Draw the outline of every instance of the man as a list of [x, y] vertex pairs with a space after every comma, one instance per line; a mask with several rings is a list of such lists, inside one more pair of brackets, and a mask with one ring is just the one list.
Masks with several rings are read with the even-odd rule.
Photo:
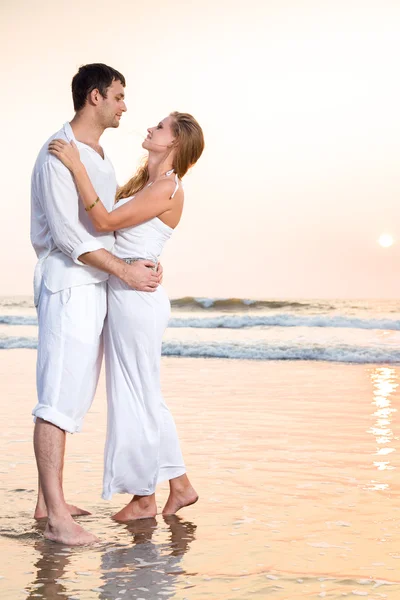
[[48, 153], [48, 144], [52, 138], [61, 138], [76, 143], [93, 185], [109, 211], [113, 207], [117, 185], [113, 167], [98, 141], [106, 128], [119, 126], [121, 116], [127, 110], [124, 99], [125, 79], [121, 73], [104, 64], [92, 64], [81, 67], [72, 80], [72, 91], [75, 113], [73, 120], [66, 124], [45, 143], [38, 156], [32, 175], [31, 214], [31, 240], [38, 257], [34, 280], [35, 302], [38, 312], [39, 332], [37, 366], [37, 383], [38, 403], [32, 413], [35, 417], [34, 446], [39, 475], [39, 494], [35, 514], [36, 518], [48, 517], [44, 536], [54, 541], [71, 545], [80, 545], [94, 542], [97, 538], [82, 528], [73, 520], [72, 515], [89, 513], [65, 503], [62, 480], [66, 433], [80, 431], [84, 417], [91, 405], [97, 385], [102, 359], [102, 332], [106, 311], [106, 289], [108, 274], [114, 274], [135, 290], [154, 292], [161, 280], [161, 273], [148, 268], [155, 265], [147, 261], [139, 261], [130, 265], [110, 254], [115, 239], [112, 233], [96, 233], [81, 204], [70, 172], [59, 160]]

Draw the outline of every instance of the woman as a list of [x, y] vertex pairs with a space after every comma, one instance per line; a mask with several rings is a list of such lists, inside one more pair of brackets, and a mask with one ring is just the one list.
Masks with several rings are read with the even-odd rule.
[[[156, 484], [169, 479], [170, 494], [162, 514], [174, 514], [181, 508], [197, 501], [198, 497], [187, 476], [173, 419], [161, 395], [160, 382], [160, 365], [162, 337], [170, 315], [170, 301], [161, 285], [152, 293], [133, 290], [116, 277], [110, 276], [108, 284], [108, 313], [105, 331], [105, 348], [108, 406], [108, 418], [103, 489], [103, 498], [110, 499], [114, 493], [130, 493], [134, 498], [113, 517], [119, 521], [156, 516], [155, 490]], [[126, 185], [118, 190], [114, 210], [108, 213], [93, 187], [74, 143], [69, 144], [63, 140], [52, 140], [48, 150], [61, 160], [72, 173], [82, 201], [97, 231], [115, 231], [116, 240], [113, 253], [128, 263], [140, 258], [152, 260], [156, 265], [164, 245], [180, 221], [184, 200], [181, 179], [200, 157], [204, 148], [203, 132], [195, 119], [190, 114], [173, 112], [156, 126], [148, 129], [148, 134], [142, 145], [149, 153], [146, 162]]]

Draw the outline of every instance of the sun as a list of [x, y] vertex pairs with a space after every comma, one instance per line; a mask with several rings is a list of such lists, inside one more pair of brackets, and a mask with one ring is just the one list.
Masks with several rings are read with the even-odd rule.
[[378, 240], [378, 242], [381, 246], [386, 248], [392, 246], [394, 242], [392, 235], [385, 233], [383, 234], [381, 234]]

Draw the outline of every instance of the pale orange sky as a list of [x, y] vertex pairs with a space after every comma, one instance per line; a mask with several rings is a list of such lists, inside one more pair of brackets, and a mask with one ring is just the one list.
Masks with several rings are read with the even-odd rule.
[[[118, 130], [107, 131], [101, 141], [113, 161], [121, 184], [132, 174], [142, 152], [140, 134], [174, 109], [193, 113], [204, 128], [207, 148], [199, 163], [185, 179], [186, 198], [184, 218], [164, 252], [165, 285], [171, 298], [184, 295], [274, 298], [341, 297], [398, 298], [400, 294], [400, 151], [400, 80], [397, 73], [400, 53], [400, 5], [399, 1], [333, 0], [289, 0], [233, 2], [226, 0], [130, 2], [2, 0], [0, 7], [0, 47], [2, 82], [1, 204], [5, 214], [0, 242], [2, 272], [0, 295], [30, 294], [35, 257], [29, 241], [30, 174], [37, 153], [47, 137], [73, 116], [69, 82], [81, 63], [104, 62], [125, 73], [128, 110]], [[384, 231], [392, 234], [397, 243], [384, 250], [376, 242]]]

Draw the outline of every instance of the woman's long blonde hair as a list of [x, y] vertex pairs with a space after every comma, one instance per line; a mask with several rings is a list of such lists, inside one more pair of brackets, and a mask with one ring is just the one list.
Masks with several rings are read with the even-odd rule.
[[[204, 139], [203, 132], [200, 126], [193, 116], [187, 113], [173, 112], [169, 115], [172, 117], [172, 129], [175, 137], [175, 141], [172, 148], [176, 147], [176, 151], [173, 162], [173, 169], [180, 179], [186, 174], [190, 167], [194, 165], [200, 157], [204, 149]], [[149, 179], [148, 164], [148, 160], [146, 156], [143, 163], [138, 169], [135, 174], [125, 185], [118, 189], [116, 196], [116, 201], [132, 196], [144, 188]]]

